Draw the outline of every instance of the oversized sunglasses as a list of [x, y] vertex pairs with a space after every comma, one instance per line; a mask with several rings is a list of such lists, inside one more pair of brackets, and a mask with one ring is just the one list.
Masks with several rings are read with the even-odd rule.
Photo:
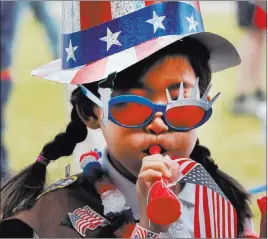
[[[126, 95], [116, 96], [111, 98], [112, 89], [104, 88], [99, 88], [99, 92], [101, 96], [101, 101], [85, 87], [81, 84], [80, 86], [85, 96], [96, 103], [101, 107], [102, 107], [104, 112], [103, 119], [104, 124], [107, 124], [108, 120], [109, 120], [118, 125], [127, 128], [139, 128], [148, 125], [153, 119], [156, 113], [160, 111], [163, 115], [162, 118], [166, 125], [173, 130], [180, 132], [185, 132], [203, 125], [212, 116], [212, 105], [218, 97], [220, 93], [217, 94], [211, 101], [207, 101], [207, 97], [211, 86], [210, 84], [201, 98], [197, 98], [197, 95], [199, 79], [197, 78], [190, 97], [188, 98], [184, 98], [184, 87], [182, 82], [180, 85], [179, 92], [179, 96], [177, 100], [173, 101], [169, 93], [168, 89], [166, 89], [166, 93], [168, 101], [166, 105], [160, 104], [156, 104], [146, 98], [135, 95]], [[93, 95], [97, 99], [93, 100]]]

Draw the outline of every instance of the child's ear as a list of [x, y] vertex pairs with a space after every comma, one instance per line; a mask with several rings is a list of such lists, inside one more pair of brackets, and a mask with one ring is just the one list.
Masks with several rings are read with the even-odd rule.
[[76, 105], [76, 108], [78, 115], [81, 120], [86, 126], [87, 127], [91, 129], [96, 129], [100, 128], [99, 122], [97, 117], [93, 117], [93, 116], [88, 117], [88, 119], [86, 119], [82, 116], [78, 107]]
[[91, 115], [87, 121], [84, 121], [84, 122], [88, 128], [95, 129], [99, 129], [100, 127], [98, 119], [97, 119], [92, 116]]

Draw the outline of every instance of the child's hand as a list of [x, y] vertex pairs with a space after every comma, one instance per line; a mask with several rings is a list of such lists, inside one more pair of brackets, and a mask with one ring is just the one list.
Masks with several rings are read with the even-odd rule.
[[[149, 220], [147, 214], [147, 199], [149, 191], [154, 182], [158, 180], [162, 177], [169, 181], [173, 181], [177, 178], [179, 170], [178, 169], [179, 167], [177, 163], [171, 164], [171, 159], [164, 158], [160, 153], [155, 155], [148, 156], [143, 159], [142, 167], [140, 171], [136, 185], [136, 189], [139, 202], [140, 220], [140, 225], [145, 228], [158, 233], [167, 231], [169, 226], [164, 226], [158, 225], [151, 223], [151, 227], [149, 227]], [[179, 185], [174, 186], [176, 187], [172, 187], [172, 189], [176, 195], [179, 193]]]

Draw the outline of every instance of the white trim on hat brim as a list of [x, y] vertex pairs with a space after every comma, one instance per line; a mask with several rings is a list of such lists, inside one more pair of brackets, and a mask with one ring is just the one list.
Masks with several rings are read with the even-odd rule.
[[[45, 79], [61, 83], [80, 84], [91, 83], [105, 78], [112, 72], [119, 72], [142, 60], [168, 45], [182, 39], [190, 38], [194, 38], [203, 43], [210, 53], [210, 63], [212, 72], [216, 72], [239, 65], [242, 62], [235, 47], [226, 39], [216, 34], [207, 32], [202, 32], [181, 36], [176, 35], [157, 38], [161, 43], [153, 53], [151, 48], [147, 48], [147, 52], [143, 52], [144, 57], [138, 60], [133, 57], [133, 52], [136, 48], [131, 48], [90, 64], [71, 69], [65, 70], [61, 69], [61, 59], [56, 60], [40, 67], [31, 72], [32, 75]], [[102, 61], [108, 61], [112, 63], [106, 69], [102, 69], [103, 66]], [[73, 81], [78, 74], [84, 74], [78, 79], [82, 78], [82, 82]], [[103, 74], [99, 74], [101, 70]], [[147, 42], [142, 44], [149, 43]]]

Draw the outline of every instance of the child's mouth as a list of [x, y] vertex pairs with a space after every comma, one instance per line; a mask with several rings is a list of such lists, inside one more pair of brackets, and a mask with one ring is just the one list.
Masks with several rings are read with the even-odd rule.
[[[151, 155], [151, 153], [149, 151], [152, 146], [151, 144], [147, 149], [143, 150], [142, 152], [146, 154]], [[161, 150], [160, 154], [166, 154], [167, 152], [167, 151], [163, 146], [159, 145], [157, 146], [159, 146]]]

